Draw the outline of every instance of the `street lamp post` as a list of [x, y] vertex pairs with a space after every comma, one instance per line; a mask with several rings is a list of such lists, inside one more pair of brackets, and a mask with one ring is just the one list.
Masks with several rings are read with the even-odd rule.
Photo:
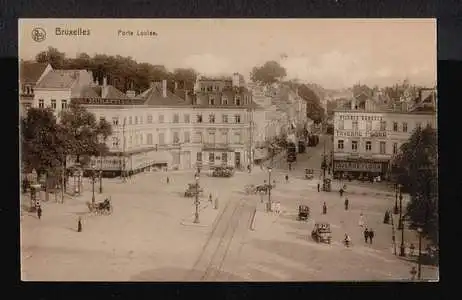
[[398, 190], [399, 184], [395, 184], [395, 198], [394, 213], [395, 215], [398, 214]]
[[422, 228], [418, 228], [417, 230], [419, 234], [419, 248], [418, 265], [418, 280], [421, 280], [421, 250], [422, 234]]
[[401, 239], [400, 252], [400, 256], [404, 257], [405, 255], [404, 236], [404, 228], [402, 212], [402, 194], [400, 190], [400, 197], [399, 195], [400, 201], [400, 216], [399, 220], [398, 229], [401, 230]]
[[199, 187], [198, 180], [199, 182], [199, 177], [197, 174], [195, 177], [195, 183], [196, 181], [195, 188], [196, 186], [195, 195], [195, 214], [194, 223], [199, 223], [199, 201], [198, 197], [199, 191]]
[[271, 202], [271, 191], [272, 187], [271, 182], [271, 175], [272, 169], [270, 166], [268, 169], [268, 182], [269, 186], [268, 193], [268, 211], [270, 212], [272, 211], [271, 207], [272, 209]]
[[94, 206], [95, 202], [95, 177], [96, 167], [94, 164], [92, 167], [93, 172], [92, 173], [92, 203]]

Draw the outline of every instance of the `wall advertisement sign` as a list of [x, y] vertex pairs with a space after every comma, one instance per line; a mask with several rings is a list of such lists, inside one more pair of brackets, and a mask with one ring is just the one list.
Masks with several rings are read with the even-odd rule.
[[337, 171], [353, 171], [374, 172], [381, 172], [382, 170], [382, 163], [376, 162], [362, 162], [342, 161], [334, 161], [334, 170]]

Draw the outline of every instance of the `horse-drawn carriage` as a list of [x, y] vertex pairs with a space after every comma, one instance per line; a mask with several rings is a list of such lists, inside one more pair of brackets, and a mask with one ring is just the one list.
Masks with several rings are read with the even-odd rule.
[[314, 177], [314, 170], [312, 169], [305, 169], [305, 179], [313, 179]]
[[106, 198], [103, 202], [93, 203], [87, 202], [87, 205], [90, 211], [90, 212], [95, 213], [98, 215], [108, 215], [112, 214], [113, 210], [113, 207], [110, 198]]
[[189, 183], [187, 188], [184, 194], [184, 197], [194, 197], [196, 194], [197, 192], [201, 197], [203, 194], [203, 189], [198, 185], [200, 184], [193, 183]]
[[306, 221], [309, 217], [310, 213], [310, 208], [308, 206], [304, 205], [300, 205], [299, 207], [298, 220], [302, 220]]

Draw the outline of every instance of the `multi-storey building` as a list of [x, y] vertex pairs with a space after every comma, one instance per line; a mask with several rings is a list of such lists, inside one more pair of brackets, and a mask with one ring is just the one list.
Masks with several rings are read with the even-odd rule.
[[[83, 105], [98, 118], [104, 118], [113, 124], [113, 135], [106, 140], [111, 154], [102, 160], [103, 170], [115, 172], [135, 172], [152, 167], [165, 167], [173, 169], [206, 168], [219, 165], [225, 165], [240, 168], [247, 166], [251, 160], [250, 137], [251, 111], [255, 107], [249, 94], [243, 89], [227, 82], [211, 80], [204, 81], [198, 80], [196, 93], [186, 91], [184, 100], [167, 90], [167, 81], [152, 83], [149, 89], [135, 97], [130, 97], [120, 92], [111, 96], [93, 93], [97, 87], [91, 86], [85, 88], [86, 92], [73, 99]], [[221, 87], [211, 91], [205, 86], [205, 92], [202, 87], [210, 82]], [[112, 86], [103, 83], [102, 92], [106, 89], [115, 90]], [[101, 158], [94, 158], [94, 162], [98, 167], [101, 163]]]
[[71, 98], [78, 97], [83, 86], [93, 85], [93, 77], [90, 71], [84, 70], [50, 70], [38, 81], [34, 90], [34, 98], [32, 106], [34, 107], [43, 108], [50, 107], [58, 116], [60, 111], [67, 108]]
[[19, 85], [20, 89], [19, 102], [20, 100], [19, 111], [19, 115], [24, 116], [29, 108], [33, 106], [34, 100], [34, 90], [37, 84], [46, 74], [52, 70], [52, 68], [50, 64], [31, 62], [26, 62], [20, 61], [20, 67], [19, 76], [20, 80]]
[[411, 110], [403, 109], [402, 107], [388, 108], [376, 106], [369, 98], [358, 103], [355, 99], [351, 103], [351, 108], [341, 108], [334, 111], [333, 171], [335, 176], [346, 173], [353, 177], [360, 176], [375, 176], [380, 175], [385, 178], [389, 175], [390, 164], [403, 143], [407, 142], [413, 131], [417, 127], [429, 125], [435, 128], [436, 124], [435, 101], [432, 105], [424, 107], [427, 100], [423, 99]]

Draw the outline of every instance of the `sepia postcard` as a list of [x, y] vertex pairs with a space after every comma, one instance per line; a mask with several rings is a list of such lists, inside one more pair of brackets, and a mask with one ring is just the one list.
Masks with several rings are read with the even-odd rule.
[[269, 282], [302, 281], [439, 281], [437, 144], [436, 19], [19, 19], [19, 53], [20, 195], [21, 273], [22, 281], [214, 281]]

